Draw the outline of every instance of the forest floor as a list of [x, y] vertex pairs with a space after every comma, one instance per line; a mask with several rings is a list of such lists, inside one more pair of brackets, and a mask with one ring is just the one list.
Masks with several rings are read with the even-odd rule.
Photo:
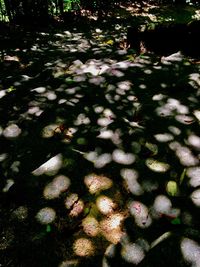
[[17, 34], [1, 43], [0, 82], [0, 208], [0, 266], [26, 267], [116, 266], [199, 266], [200, 252], [199, 210], [200, 202], [199, 155], [200, 147], [199, 127], [200, 119], [200, 66], [198, 60], [190, 58], [177, 51], [168, 56], [159, 56], [152, 53], [138, 55], [124, 47], [127, 27], [133, 25], [172, 21], [187, 23], [199, 16], [200, 10], [189, 7], [182, 9], [160, 8], [149, 6], [139, 9], [128, 6], [115, 10], [115, 16], [107, 18], [101, 22], [85, 18], [81, 21], [73, 22], [58, 29], [50, 28], [35, 32], [22, 32], [19, 28]]

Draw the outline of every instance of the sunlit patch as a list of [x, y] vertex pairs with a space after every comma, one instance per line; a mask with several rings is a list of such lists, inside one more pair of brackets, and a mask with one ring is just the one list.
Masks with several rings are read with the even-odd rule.
[[80, 238], [76, 240], [73, 246], [73, 247], [75, 254], [81, 257], [86, 257], [91, 256], [93, 255], [95, 251], [94, 247], [92, 243], [89, 239], [85, 238]]
[[187, 238], [183, 238], [180, 245], [181, 251], [184, 259], [188, 262], [192, 264], [192, 266], [197, 267], [199, 267], [200, 265], [200, 247], [198, 243], [191, 239]]
[[188, 141], [189, 145], [190, 145], [195, 149], [199, 151], [200, 149], [200, 137], [194, 134], [193, 134], [188, 137]]
[[177, 196], [179, 194], [179, 190], [178, 185], [176, 181], [175, 181], [172, 180], [168, 181], [166, 186], [166, 190], [168, 194], [168, 195], [173, 196]]
[[130, 153], [125, 153], [123, 150], [117, 149], [115, 151], [114, 149], [112, 156], [114, 161], [120, 164], [126, 165], [130, 165], [131, 164], [135, 161], [135, 157], [134, 155]]
[[98, 106], [94, 108], [94, 111], [98, 114], [103, 112], [104, 108], [103, 106]]
[[18, 171], [19, 173], [19, 168], [21, 164], [20, 161], [14, 161], [11, 166], [12, 167], [10, 167], [12, 171], [17, 173]]
[[69, 214], [71, 217], [76, 217], [80, 215], [84, 210], [84, 202], [82, 200], [78, 200], [78, 201], [74, 203], [73, 207]]
[[13, 179], [8, 179], [7, 178], [6, 183], [3, 189], [1, 190], [4, 192], [8, 192], [10, 189], [14, 184], [15, 183]]
[[56, 99], [57, 99], [57, 94], [56, 96], [55, 92], [47, 91], [49, 92], [47, 92], [42, 96], [45, 96], [48, 100], [52, 101]]
[[16, 138], [20, 135], [22, 131], [21, 130], [18, 126], [19, 125], [14, 124], [10, 124], [10, 125], [6, 127], [3, 131], [4, 138], [5, 137], [8, 139], [12, 139]]
[[43, 111], [38, 107], [30, 107], [27, 112], [27, 113], [31, 115], [40, 116]]
[[153, 241], [151, 245], [151, 249], [158, 245], [162, 242], [169, 238], [171, 236], [171, 232], [166, 232], [160, 236], [155, 240]]
[[106, 249], [103, 259], [102, 263], [102, 267], [110, 267], [109, 260], [110, 259], [114, 258], [116, 251], [116, 245], [114, 244], [110, 244]]
[[105, 78], [100, 76], [96, 76], [98, 77], [94, 77], [90, 79], [89, 78], [89, 82], [92, 84], [99, 85], [105, 82]]
[[2, 153], [4, 154], [0, 154], [0, 162], [3, 162], [8, 156], [8, 154], [6, 153]]
[[151, 216], [149, 212], [149, 209], [142, 203], [138, 201], [131, 201], [128, 205], [130, 212], [130, 214], [134, 217], [135, 221], [136, 224], [141, 228], [145, 228], [150, 226], [152, 222]]
[[172, 135], [168, 133], [163, 133], [165, 134], [158, 134], [154, 135], [155, 139], [160, 142], [166, 142], [170, 141], [174, 139], [173, 135]]
[[89, 174], [84, 179], [84, 181], [89, 190], [90, 193], [92, 194], [99, 193], [100, 191], [109, 189], [113, 184], [112, 180], [107, 177], [103, 175]]
[[[183, 118], [187, 117], [184, 115], [189, 113], [189, 109], [188, 107], [181, 104], [179, 100], [171, 98], [169, 98], [165, 104], [160, 107], [159, 106], [156, 110], [158, 115], [167, 116], [171, 116], [177, 114], [183, 115]], [[179, 117], [177, 117], [178, 120]], [[178, 116], [180, 115], [176, 115]]]
[[164, 195], [160, 195], [156, 197], [154, 201], [153, 207], [153, 211], [154, 211], [153, 215], [158, 218], [162, 214], [166, 214], [170, 213], [171, 207], [172, 209], [172, 204], [169, 198]]
[[200, 189], [195, 190], [193, 193], [192, 193], [190, 197], [191, 197], [191, 199], [196, 206], [200, 207]]
[[195, 122], [194, 118], [191, 116], [182, 115], [178, 115], [174, 117], [176, 118], [175, 119], [179, 122], [183, 124], [187, 124], [185, 125], [190, 124], [191, 124]]
[[102, 168], [106, 165], [112, 161], [112, 158], [110, 154], [108, 153], [104, 153], [100, 155], [99, 155], [94, 162], [94, 166], [97, 168]]
[[19, 221], [23, 221], [27, 219], [28, 215], [28, 208], [25, 206], [20, 206], [14, 210], [12, 214], [13, 217]]
[[189, 168], [188, 168], [187, 172], [187, 176], [190, 177], [190, 181], [189, 182], [192, 187], [196, 187], [200, 186], [200, 167], [191, 167]]
[[97, 120], [97, 124], [103, 127], [107, 126], [113, 122], [113, 120], [108, 117], [109, 118], [103, 117], [105, 118], [100, 118]]
[[134, 264], [138, 264], [142, 261], [145, 256], [145, 254], [143, 250], [140, 246], [135, 243], [128, 243], [123, 246], [121, 253], [123, 259], [128, 262]]
[[52, 138], [50, 137], [54, 136], [55, 132], [53, 131], [58, 127], [60, 126], [57, 124], [51, 124], [46, 126], [45, 126], [42, 131], [42, 137], [45, 138]]
[[46, 87], [38, 87], [33, 89], [30, 91], [34, 91], [40, 94], [44, 93], [46, 91]]
[[145, 146], [148, 150], [152, 152], [151, 154], [153, 155], [151, 156], [156, 155], [157, 155], [158, 151], [158, 146], [155, 144], [148, 142], [147, 143], [146, 141]]
[[136, 170], [128, 169], [122, 169], [121, 171], [121, 175], [125, 181], [127, 189], [133, 194], [136, 195], [140, 195], [144, 193], [143, 189], [140, 184], [139, 184], [137, 180], [138, 176], [138, 172], [134, 171]]
[[198, 91], [200, 84], [200, 74], [198, 73], [191, 73], [189, 76], [189, 83], [192, 87], [197, 89]]
[[47, 199], [53, 199], [59, 197], [60, 194], [68, 189], [70, 185], [70, 179], [67, 177], [63, 175], [58, 175], [60, 176], [55, 177], [52, 182], [48, 184], [45, 188], [43, 192], [44, 197]]
[[3, 129], [0, 125], [0, 136], [1, 136], [3, 132]]
[[124, 218], [123, 214], [119, 213], [117, 213], [110, 215], [108, 218], [104, 219], [100, 222], [100, 227], [102, 235], [110, 242], [114, 244], [117, 244], [120, 240], [122, 237], [124, 233], [121, 228], [122, 220], [123, 222]]
[[160, 162], [152, 158], [148, 158], [146, 161], [146, 164], [148, 168], [155, 172], [164, 172], [168, 171], [170, 167], [169, 164], [162, 162]]
[[96, 201], [97, 207], [102, 214], [106, 215], [112, 213], [116, 207], [116, 205], [112, 200], [112, 199], [106, 196], [102, 196], [104, 195], [100, 196], [99, 196]]
[[55, 210], [49, 207], [46, 207], [42, 209], [36, 214], [36, 217], [37, 221], [41, 223], [42, 224], [47, 224], [51, 223], [55, 220], [56, 216], [56, 214]]
[[181, 130], [178, 128], [174, 126], [169, 126], [168, 128], [170, 132], [171, 132], [175, 135], [180, 135], [181, 134]]
[[76, 259], [72, 260], [66, 260], [61, 263], [58, 267], [78, 267], [79, 263], [80, 262]]
[[74, 122], [75, 123], [73, 124], [78, 126], [83, 124], [86, 125], [90, 123], [90, 119], [84, 114], [82, 113], [80, 114], [79, 114]]
[[53, 157], [45, 163], [43, 164], [38, 168], [33, 171], [32, 174], [36, 176], [39, 176], [44, 174], [49, 175], [55, 175], [59, 170], [62, 166], [62, 156], [63, 155], [59, 154]]
[[195, 118], [196, 116], [196, 118], [200, 123], [200, 110], [194, 110], [194, 113], [193, 111]]
[[86, 218], [82, 220], [82, 224], [84, 232], [88, 235], [93, 237], [97, 235], [99, 232], [99, 224], [97, 220], [94, 217], [88, 216]]
[[174, 152], [175, 150], [176, 155], [179, 159], [182, 165], [187, 166], [193, 166], [198, 164], [199, 162], [199, 160], [193, 155], [191, 151], [188, 147], [184, 146], [177, 142], [171, 142], [169, 146]]
[[157, 94], [155, 95], [151, 98], [155, 101], [160, 101], [166, 98], [166, 95], [161, 94]]
[[147, 87], [147, 85], [145, 84], [140, 84], [139, 87], [141, 89], [146, 89]]
[[1, 230], [0, 243], [0, 250], [2, 254], [2, 251], [7, 249], [11, 247], [13, 245], [15, 238], [15, 236], [14, 229], [10, 227], [6, 227], [6, 229]]
[[78, 198], [78, 194], [72, 193], [73, 194], [69, 194], [65, 200], [65, 206], [68, 210], [69, 209], [73, 206], [76, 201], [77, 203]]
[[6, 90], [0, 90], [0, 99], [4, 97], [6, 94]]
[[108, 130], [105, 129], [101, 130], [99, 136], [98, 134], [98, 138], [105, 139], [111, 139], [114, 133], [112, 130]]

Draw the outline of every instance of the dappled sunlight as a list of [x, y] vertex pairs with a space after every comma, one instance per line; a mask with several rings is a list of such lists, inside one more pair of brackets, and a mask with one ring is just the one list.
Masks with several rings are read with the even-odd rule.
[[88, 189], [91, 194], [95, 194], [100, 192], [104, 190], [106, 190], [112, 187], [113, 185], [113, 181], [109, 178], [103, 175], [90, 174], [86, 176], [85, 175], [84, 181]]
[[149, 169], [155, 172], [159, 172], [163, 173], [169, 170], [170, 166], [169, 164], [162, 162], [156, 160], [152, 158], [149, 158], [146, 160], [146, 164]]
[[3, 131], [3, 136], [4, 134], [5, 138], [10, 139], [14, 139], [18, 137], [19, 137], [19, 136], [22, 132], [22, 131], [17, 124], [10, 124], [10, 125], [6, 127]]
[[2, 190], [2, 192], [6, 193], [7, 192], [9, 191], [11, 187], [15, 184], [15, 181], [12, 179], [7, 179], [5, 184]]
[[200, 189], [198, 189], [194, 191], [193, 192], [190, 197], [191, 197], [192, 202], [198, 207], [200, 207]]
[[112, 214], [108, 217], [102, 220], [100, 223], [101, 234], [110, 242], [114, 244], [117, 244], [120, 240], [124, 234], [124, 233], [122, 230], [122, 223], [124, 219], [124, 215], [121, 213], [115, 213], [113, 214]]
[[181, 134], [181, 130], [175, 126], [169, 126], [168, 128], [171, 133], [173, 133], [173, 135], [177, 136]]
[[45, 174], [48, 175], [52, 176], [56, 174], [60, 169], [62, 166], [62, 156], [63, 155], [59, 154], [50, 159], [39, 167], [32, 172], [33, 175], [38, 176]]
[[91, 256], [95, 253], [95, 249], [93, 244], [92, 241], [86, 238], [80, 238], [76, 240], [73, 245], [73, 249], [76, 255], [80, 256], [81, 257], [86, 257]]
[[153, 215], [156, 219], [156, 217], [159, 218], [161, 214], [168, 214], [170, 211], [172, 207], [172, 204], [170, 200], [167, 196], [163, 195], [159, 195], [155, 198], [153, 206]]
[[84, 218], [82, 222], [83, 230], [88, 236], [94, 237], [98, 235], [100, 231], [99, 227], [99, 223], [98, 222], [94, 217], [88, 216], [85, 218]]
[[172, 134], [166, 133], [162, 133], [164, 134], [158, 134], [154, 135], [155, 139], [159, 142], [168, 142], [173, 140], [174, 138]]
[[131, 201], [128, 203], [128, 207], [131, 215], [134, 217], [136, 225], [140, 227], [141, 228], [145, 228], [149, 227], [152, 223], [152, 219], [150, 214], [149, 211], [148, 207], [143, 204], [142, 202], [136, 201]]
[[170, 149], [172, 149], [173, 150], [183, 166], [189, 166], [187, 167], [198, 165], [199, 163], [199, 162], [198, 158], [194, 156], [192, 152], [188, 147], [184, 146], [179, 143], [175, 141], [169, 144]]
[[130, 153], [125, 153], [123, 150], [117, 149], [113, 151], [112, 155], [113, 161], [115, 161], [117, 163], [125, 165], [130, 165], [134, 163], [135, 159], [135, 155]]
[[42, 137], [45, 138], [50, 138], [54, 136], [55, 134], [55, 130], [58, 126], [59, 128], [59, 124], [52, 124], [45, 126], [42, 131]]
[[113, 213], [113, 212], [116, 208], [117, 207], [116, 203], [114, 203], [112, 199], [106, 196], [105, 196], [102, 195], [97, 198], [96, 203], [97, 207], [102, 214], [107, 215]]
[[198, 267], [200, 264], [200, 248], [199, 244], [195, 241], [186, 237], [181, 240], [181, 245], [180, 243], [181, 250], [183, 257], [187, 263], [192, 264], [193, 267]]
[[69, 215], [72, 217], [77, 217], [81, 214], [83, 213], [84, 209], [84, 203], [80, 198], [78, 201], [74, 202], [72, 209], [70, 211]]
[[46, 187], [44, 189], [43, 194], [46, 199], [51, 199], [58, 198], [61, 193], [65, 191], [69, 188], [71, 182], [69, 178], [63, 175], [59, 175], [54, 178], [53, 181], [46, 185]]
[[74, 259], [70, 260], [66, 260], [61, 263], [58, 267], [78, 267], [79, 263], [79, 260], [77, 259], [72, 260]]
[[12, 214], [12, 217], [17, 220], [21, 222], [25, 221], [28, 217], [28, 207], [26, 206], [20, 206], [14, 210]]
[[121, 171], [121, 175], [125, 182], [125, 186], [128, 190], [129, 191], [133, 194], [138, 196], [143, 194], [144, 193], [143, 188], [137, 180], [139, 175], [138, 172], [132, 169], [122, 169]]
[[200, 186], [200, 167], [191, 167], [187, 169], [187, 175], [190, 179], [189, 183], [192, 187], [196, 187]]
[[188, 144], [194, 149], [198, 151], [200, 151], [200, 137], [194, 134], [190, 134], [192, 135], [189, 135], [188, 140]]
[[138, 265], [144, 258], [145, 256], [144, 249], [143, 251], [142, 247], [135, 243], [128, 243], [124, 245], [121, 252], [122, 257], [126, 262]]
[[48, 224], [52, 223], [55, 219], [56, 218], [56, 214], [55, 210], [49, 207], [45, 207], [38, 211], [37, 215], [36, 213], [36, 218], [39, 223], [44, 224]]
[[[189, 110], [187, 106], [181, 104], [179, 100], [171, 98], [169, 98], [165, 104], [160, 107], [159, 106], [156, 110], [158, 115], [167, 116], [172, 116], [177, 114], [182, 114], [184, 115], [189, 113]], [[179, 118], [178, 116], [177, 119]]]
[[[2, 105], [0, 127], [0, 164], [1, 185], [0, 223], [6, 223], [4, 236], [8, 236], [6, 242], [0, 240], [0, 249], [6, 255], [10, 253], [5, 247], [25, 253], [30, 247], [39, 259], [35, 264], [44, 258], [42, 265], [49, 264], [46, 256], [54, 260], [51, 264], [61, 267], [85, 265], [94, 266], [101, 262], [103, 267], [108, 267], [115, 263], [120, 266], [131, 265], [151, 265], [151, 255], [161, 257], [157, 251], [164, 251], [167, 258], [171, 248], [165, 248], [165, 242], [176, 235], [179, 252], [187, 263], [199, 267], [199, 246], [189, 235], [199, 238], [198, 211], [200, 204], [200, 174], [199, 161], [200, 141], [198, 129], [200, 119], [199, 100], [199, 63], [188, 58], [179, 52], [164, 57], [148, 51], [138, 54], [129, 47], [126, 39], [128, 23], [144, 27], [158, 27], [153, 22], [157, 20], [156, 15], [147, 14], [150, 7], [146, 6], [136, 19], [109, 24], [110, 15], [102, 21], [86, 21], [87, 29], [82, 32], [82, 25], [75, 27], [75, 23], [70, 21], [62, 25], [59, 30], [49, 29], [49, 33], [37, 32], [27, 49], [5, 51], [22, 60], [22, 67], [9, 71], [5, 68], [5, 75], [0, 73], [0, 101]], [[127, 10], [128, 14], [137, 13], [141, 8], [135, 4], [136, 9]], [[25, 263], [28, 267], [35, 257], [28, 255]], [[22, 264], [14, 260], [6, 265], [18, 265]], [[21, 236], [27, 236], [26, 242], [21, 244]], [[11, 224], [14, 232], [6, 230]]]
[[110, 154], [108, 153], [104, 153], [99, 155], [98, 149], [94, 150], [96, 151], [89, 152], [84, 155], [84, 158], [93, 163], [96, 168], [102, 168], [106, 165], [110, 163], [112, 160], [112, 158]]
[[73, 205], [77, 202], [79, 197], [78, 198], [78, 194], [72, 193], [70, 193], [66, 198], [64, 203], [66, 208], [69, 209], [71, 209]]

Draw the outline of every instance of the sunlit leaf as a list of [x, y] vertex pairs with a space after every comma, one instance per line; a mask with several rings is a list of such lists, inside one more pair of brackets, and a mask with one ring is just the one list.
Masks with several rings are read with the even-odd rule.
[[158, 153], [158, 149], [157, 145], [147, 142], [145, 143], [145, 147], [149, 149], [152, 153], [152, 155], [156, 155]]
[[158, 172], [166, 172], [170, 167], [167, 163], [161, 162], [158, 161], [151, 158], [148, 158], [146, 161], [146, 163], [147, 167], [153, 171]]
[[186, 172], [186, 168], [185, 167], [180, 177], [180, 184], [182, 184], [183, 180], [184, 180]]
[[114, 43], [114, 41], [110, 39], [111, 40], [106, 41], [105, 44], [109, 45], [113, 45]]
[[8, 94], [9, 93], [16, 90], [17, 89], [13, 86], [10, 86], [7, 90]]
[[169, 195], [172, 196], [176, 196], [178, 192], [178, 187], [176, 182], [174, 181], [169, 181], [167, 184], [166, 190]]

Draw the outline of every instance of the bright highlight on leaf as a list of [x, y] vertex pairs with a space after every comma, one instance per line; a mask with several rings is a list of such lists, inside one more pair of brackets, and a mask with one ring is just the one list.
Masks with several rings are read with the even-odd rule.
[[177, 196], [178, 192], [178, 187], [176, 182], [174, 181], [170, 181], [167, 183], [166, 190], [168, 194], [168, 195], [173, 196]]
[[148, 158], [146, 161], [146, 163], [147, 167], [153, 171], [158, 172], [165, 172], [171, 167], [166, 163], [160, 162], [151, 158]]

